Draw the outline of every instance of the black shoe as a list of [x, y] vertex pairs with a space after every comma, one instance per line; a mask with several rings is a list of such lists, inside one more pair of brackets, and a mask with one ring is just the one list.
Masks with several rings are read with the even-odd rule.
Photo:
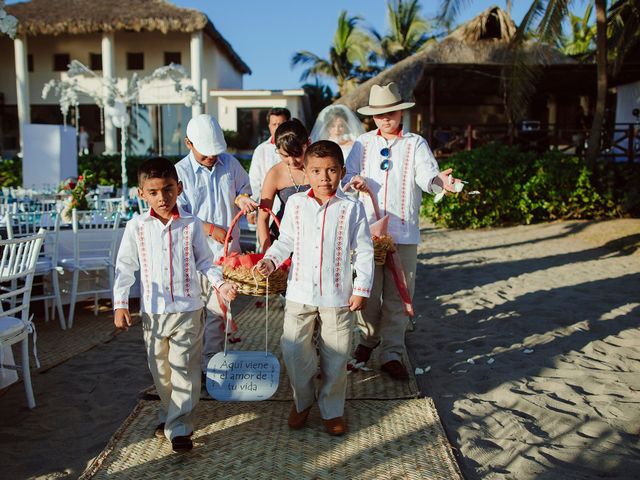
[[165, 423], [161, 423], [157, 425], [154, 432], [154, 436], [157, 438], [165, 438], [164, 430], [165, 426]]
[[357, 363], [365, 363], [369, 360], [373, 350], [373, 348], [365, 346], [366, 345], [359, 344], [355, 350], [353, 355]]
[[190, 451], [193, 447], [193, 443], [189, 436], [176, 436], [171, 440], [172, 446], [173, 451], [178, 452]]
[[381, 366], [381, 370], [389, 374], [393, 379], [398, 380], [408, 380], [409, 375], [404, 365], [400, 361], [396, 360], [391, 360]]

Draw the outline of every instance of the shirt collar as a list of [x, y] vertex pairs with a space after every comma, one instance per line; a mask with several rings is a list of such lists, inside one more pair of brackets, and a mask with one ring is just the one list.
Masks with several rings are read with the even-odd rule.
[[269, 142], [274, 145], [275, 145], [275, 140], [274, 136], [271, 136]]
[[[200, 169], [209, 171], [208, 169], [197, 162], [193, 154], [190, 150], [188, 157], [190, 161], [191, 167], [196, 174]], [[223, 155], [222, 153], [217, 156], [217, 160], [213, 167], [211, 171], [213, 171], [216, 167], [218, 165], [224, 166]]]
[[[332, 196], [321, 206], [325, 206], [327, 205], [334, 199], [343, 199], [347, 198], [346, 194], [343, 192], [340, 186], [339, 185], [336, 191], [333, 196]], [[306, 193], [306, 194], [308, 198], [315, 199], [315, 195], [312, 188], [310, 188]]]
[[[402, 138], [403, 137], [405, 133], [403, 129], [403, 124], [400, 124], [399, 128], [398, 129], [395, 133], [394, 136], [395, 134], [398, 138]], [[376, 131], [376, 135], [378, 136], [382, 136], [379, 127]]]
[[[185, 212], [180, 209], [176, 204], [172, 210], [172, 220], [176, 220], [179, 218], [184, 217]], [[146, 212], [144, 214], [143, 220], [149, 220], [153, 218], [157, 218], [157, 213], [156, 215], [155, 211], [151, 208]]]

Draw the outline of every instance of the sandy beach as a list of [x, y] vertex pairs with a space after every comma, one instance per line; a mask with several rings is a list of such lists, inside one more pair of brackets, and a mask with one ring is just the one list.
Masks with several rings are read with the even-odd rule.
[[[423, 394], [432, 397], [466, 479], [560, 479], [637, 478], [640, 467], [640, 220], [617, 220], [606, 222], [564, 222], [475, 231], [451, 231], [424, 225], [415, 297], [416, 327], [406, 338], [413, 365], [427, 370], [416, 378]], [[31, 412], [26, 407], [22, 384], [12, 386], [0, 395], [0, 455], [4, 478], [77, 478], [102, 449], [136, 404], [139, 392], [150, 385], [139, 324], [129, 330], [47, 371], [33, 376], [37, 407]]]

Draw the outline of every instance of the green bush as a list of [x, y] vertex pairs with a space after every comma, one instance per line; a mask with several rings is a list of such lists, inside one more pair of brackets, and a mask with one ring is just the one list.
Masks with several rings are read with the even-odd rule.
[[[640, 215], [640, 165], [605, 163], [599, 163], [594, 170], [590, 170], [581, 159], [552, 151], [542, 155], [532, 152], [524, 152], [515, 147], [494, 144], [459, 153], [442, 162], [440, 169], [453, 167], [455, 177], [469, 181], [462, 194], [446, 197], [436, 205], [432, 196], [425, 196], [423, 203], [423, 213], [438, 225], [456, 228], [476, 228], [502, 225], [525, 224], [558, 219], [584, 219]], [[481, 191], [480, 195], [468, 195], [473, 190]]]

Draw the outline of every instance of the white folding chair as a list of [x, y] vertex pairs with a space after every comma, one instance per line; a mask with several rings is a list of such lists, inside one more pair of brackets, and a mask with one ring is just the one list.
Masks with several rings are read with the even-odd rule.
[[2, 358], [2, 349], [9, 348], [14, 344], [21, 342], [22, 363], [21, 367], [16, 365], [1, 365], [0, 367], [15, 370], [21, 370], [26, 393], [28, 408], [35, 408], [35, 401], [31, 383], [28, 341], [30, 333], [34, 333], [34, 354], [35, 352], [35, 328], [29, 317], [30, 295], [38, 257], [45, 235], [41, 233], [33, 236], [0, 241], [0, 247], [2, 251], [0, 262], [0, 284], [15, 284], [16, 288], [0, 293], [0, 358]]
[[[80, 211], [73, 209], [72, 214], [73, 238], [73, 257], [58, 258], [58, 265], [64, 269], [73, 272], [67, 327], [71, 328], [73, 324], [75, 305], [78, 296], [94, 296], [94, 314], [98, 315], [98, 301], [101, 294], [107, 294], [111, 298], [114, 280], [114, 270], [117, 239], [120, 217], [118, 212]], [[94, 276], [94, 286], [85, 290], [78, 291], [79, 272]], [[109, 286], [105, 287], [100, 285], [100, 272], [108, 272]]]
[[57, 311], [61, 328], [65, 330], [66, 324], [62, 304], [59, 278], [58, 259], [58, 245], [61, 216], [58, 212], [50, 211], [36, 211], [28, 213], [7, 214], [5, 223], [7, 227], [7, 238], [18, 238], [34, 234], [42, 228], [46, 234], [43, 248], [37, 262], [35, 277], [42, 277], [42, 282], [34, 285], [42, 287], [42, 293], [30, 296], [32, 302], [44, 301], [45, 322], [49, 322], [49, 301], [53, 300], [51, 307], [51, 315], [54, 319]]

